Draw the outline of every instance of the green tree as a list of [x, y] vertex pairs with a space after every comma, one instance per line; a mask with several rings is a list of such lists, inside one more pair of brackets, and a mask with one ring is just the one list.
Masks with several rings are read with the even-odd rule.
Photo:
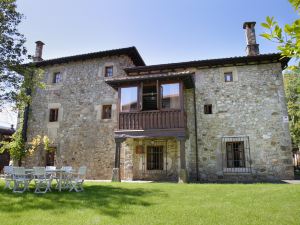
[[[288, 67], [288, 72], [284, 75], [285, 89], [287, 101], [288, 110], [288, 114], [290, 119], [290, 128], [293, 144], [300, 147], [300, 75], [299, 77], [300, 71], [300, 19], [297, 19], [290, 24], [285, 24], [284, 27], [280, 27], [273, 17], [267, 16], [265, 22], [261, 24], [266, 30], [266, 32], [260, 35], [263, 37], [278, 44], [277, 48], [281, 53], [283, 57], [287, 57], [295, 59], [295, 65]], [[300, 15], [300, 0], [288, 0], [298, 15]]]
[[[274, 17], [269, 17], [268, 15], [265, 22], [260, 25], [266, 29], [267, 29], [265, 33], [261, 34], [261, 36], [271, 41], [278, 43], [278, 50], [281, 52], [282, 56], [292, 58], [296, 60], [296, 65], [289, 67], [290, 69], [295, 70], [300, 70], [300, 60], [299, 62], [300, 56], [300, 19], [297, 19], [290, 24], [286, 24], [283, 28], [279, 26], [277, 22], [274, 19]], [[289, 0], [289, 1], [295, 10], [298, 15], [300, 14], [300, 0]]]
[[[0, 109], [8, 106], [9, 105], [13, 106], [15, 110], [19, 110], [20, 116], [21, 116], [30, 103], [32, 94], [37, 87], [43, 88], [44, 84], [40, 82], [43, 72], [35, 68], [34, 64], [28, 64], [24, 65], [25, 60], [31, 58], [27, 55], [27, 51], [24, 45], [25, 41], [25, 37], [18, 30], [18, 26], [24, 17], [22, 14], [17, 11], [16, 0], [0, 0]], [[13, 136], [11, 142], [3, 142], [0, 152], [7, 150], [13, 159], [18, 161], [20, 165], [22, 158], [29, 152], [27, 144], [24, 138], [26, 131], [22, 130], [23, 126], [22, 123], [19, 128]]]
[[300, 147], [300, 77], [298, 74], [291, 72], [284, 74], [284, 79], [286, 96], [287, 100], [288, 112], [290, 120], [289, 124], [292, 138], [293, 144], [299, 147]]
[[16, 0], [0, 0], [0, 108], [4, 107], [9, 103], [14, 103], [24, 97], [24, 94], [19, 95], [23, 82], [26, 77], [19, 75], [16, 71], [20, 72], [25, 69], [20, 66], [26, 58], [27, 49], [24, 46], [25, 40], [25, 36], [18, 32], [17, 27], [23, 18], [22, 14], [16, 11]]

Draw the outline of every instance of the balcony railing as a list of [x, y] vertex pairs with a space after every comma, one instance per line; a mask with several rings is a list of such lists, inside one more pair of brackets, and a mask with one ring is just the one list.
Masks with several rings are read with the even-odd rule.
[[119, 130], [137, 130], [158, 129], [163, 129], [186, 128], [186, 117], [184, 112], [180, 110], [172, 110], [168, 111], [152, 111], [130, 112], [120, 112], [119, 117]]

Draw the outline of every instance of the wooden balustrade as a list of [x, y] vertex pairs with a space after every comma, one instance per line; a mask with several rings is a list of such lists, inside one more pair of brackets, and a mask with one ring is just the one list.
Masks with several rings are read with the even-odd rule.
[[151, 111], [129, 112], [119, 112], [119, 130], [137, 130], [158, 129], [165, 129], [182, 128], [186, 128], [186, 117], [184, 112], [180, 110], [172, 110], [168, 111]]

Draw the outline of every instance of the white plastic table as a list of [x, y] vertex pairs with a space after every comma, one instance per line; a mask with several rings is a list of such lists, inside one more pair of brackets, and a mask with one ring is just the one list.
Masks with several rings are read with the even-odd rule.
[[[59, 174], [58, 185], [58, 191], [61, 192], [62, 186], [62, 179], [63, 173], [67, 173], [67, 171], [62, 169], [55, 169], [53, 170], [46, 170], [46, 173], [54, 173], [54, 172]], [[25, 172], [30, 173], [34, 172], [33, 171], [33, 169], [25, 169]], [[71, 170], [70, 172], [72, 172]]]

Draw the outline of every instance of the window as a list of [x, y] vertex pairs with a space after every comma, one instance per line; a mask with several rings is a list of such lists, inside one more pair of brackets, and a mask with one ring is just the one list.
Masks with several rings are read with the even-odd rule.
[[147, 146], [147, 170], [163, 170], [163, 146]]
[[58, 83], [62, 82], [62, 74], [59, 72], [57, 72], [53, 74], [53, 83]]
[[50, 109], [49, 118], [49, 122], [54, 122], [58, 121], [58, 108], [54, 108], [56, 109]]
[[161, 87], [161, 105], [162, 109], [179, 109], [180, 107], [180, 87], [179, 83], [174, 83], [172, 84], [162, 84]]
[[103, 105], [102, 108], [102, 119], [111, 119], [112, 111], [112, 105]]
[[245, 167], [245, 156], [244, 143], [243, 141], [240, 141], [236, 142], [226, 142], [226, 146], [227, 164], [227, 168], [236, 168]]
[[46, 152], [46, 166], [54, 166], [54, 161], [56, 149], [56, 147], [52, 147], [47, 151]]
[[113, 75], [113, 66], [106, 66], [105, 69], [105, 77], [112, 77]]
[[212, 104], [207, 104], [205, 105], [204, 106], [204, 114], [212, 114]]
[[121, 93], [120, 110], [122, 112], [126, 112], [133, 111], [137, 110], [138, 94], [138, 88], [136, 87], [127, 87], [125, 88], [121, 88]]
[[224, 73], [224, 76], [225, 82], [232, 82], [233, 80], [233, 73], [231, 72], [228, 72]]
[[157, 87], [156, 83], [154, 84], [144, 84], [143, 87], [143, 110], [157, 110]]

